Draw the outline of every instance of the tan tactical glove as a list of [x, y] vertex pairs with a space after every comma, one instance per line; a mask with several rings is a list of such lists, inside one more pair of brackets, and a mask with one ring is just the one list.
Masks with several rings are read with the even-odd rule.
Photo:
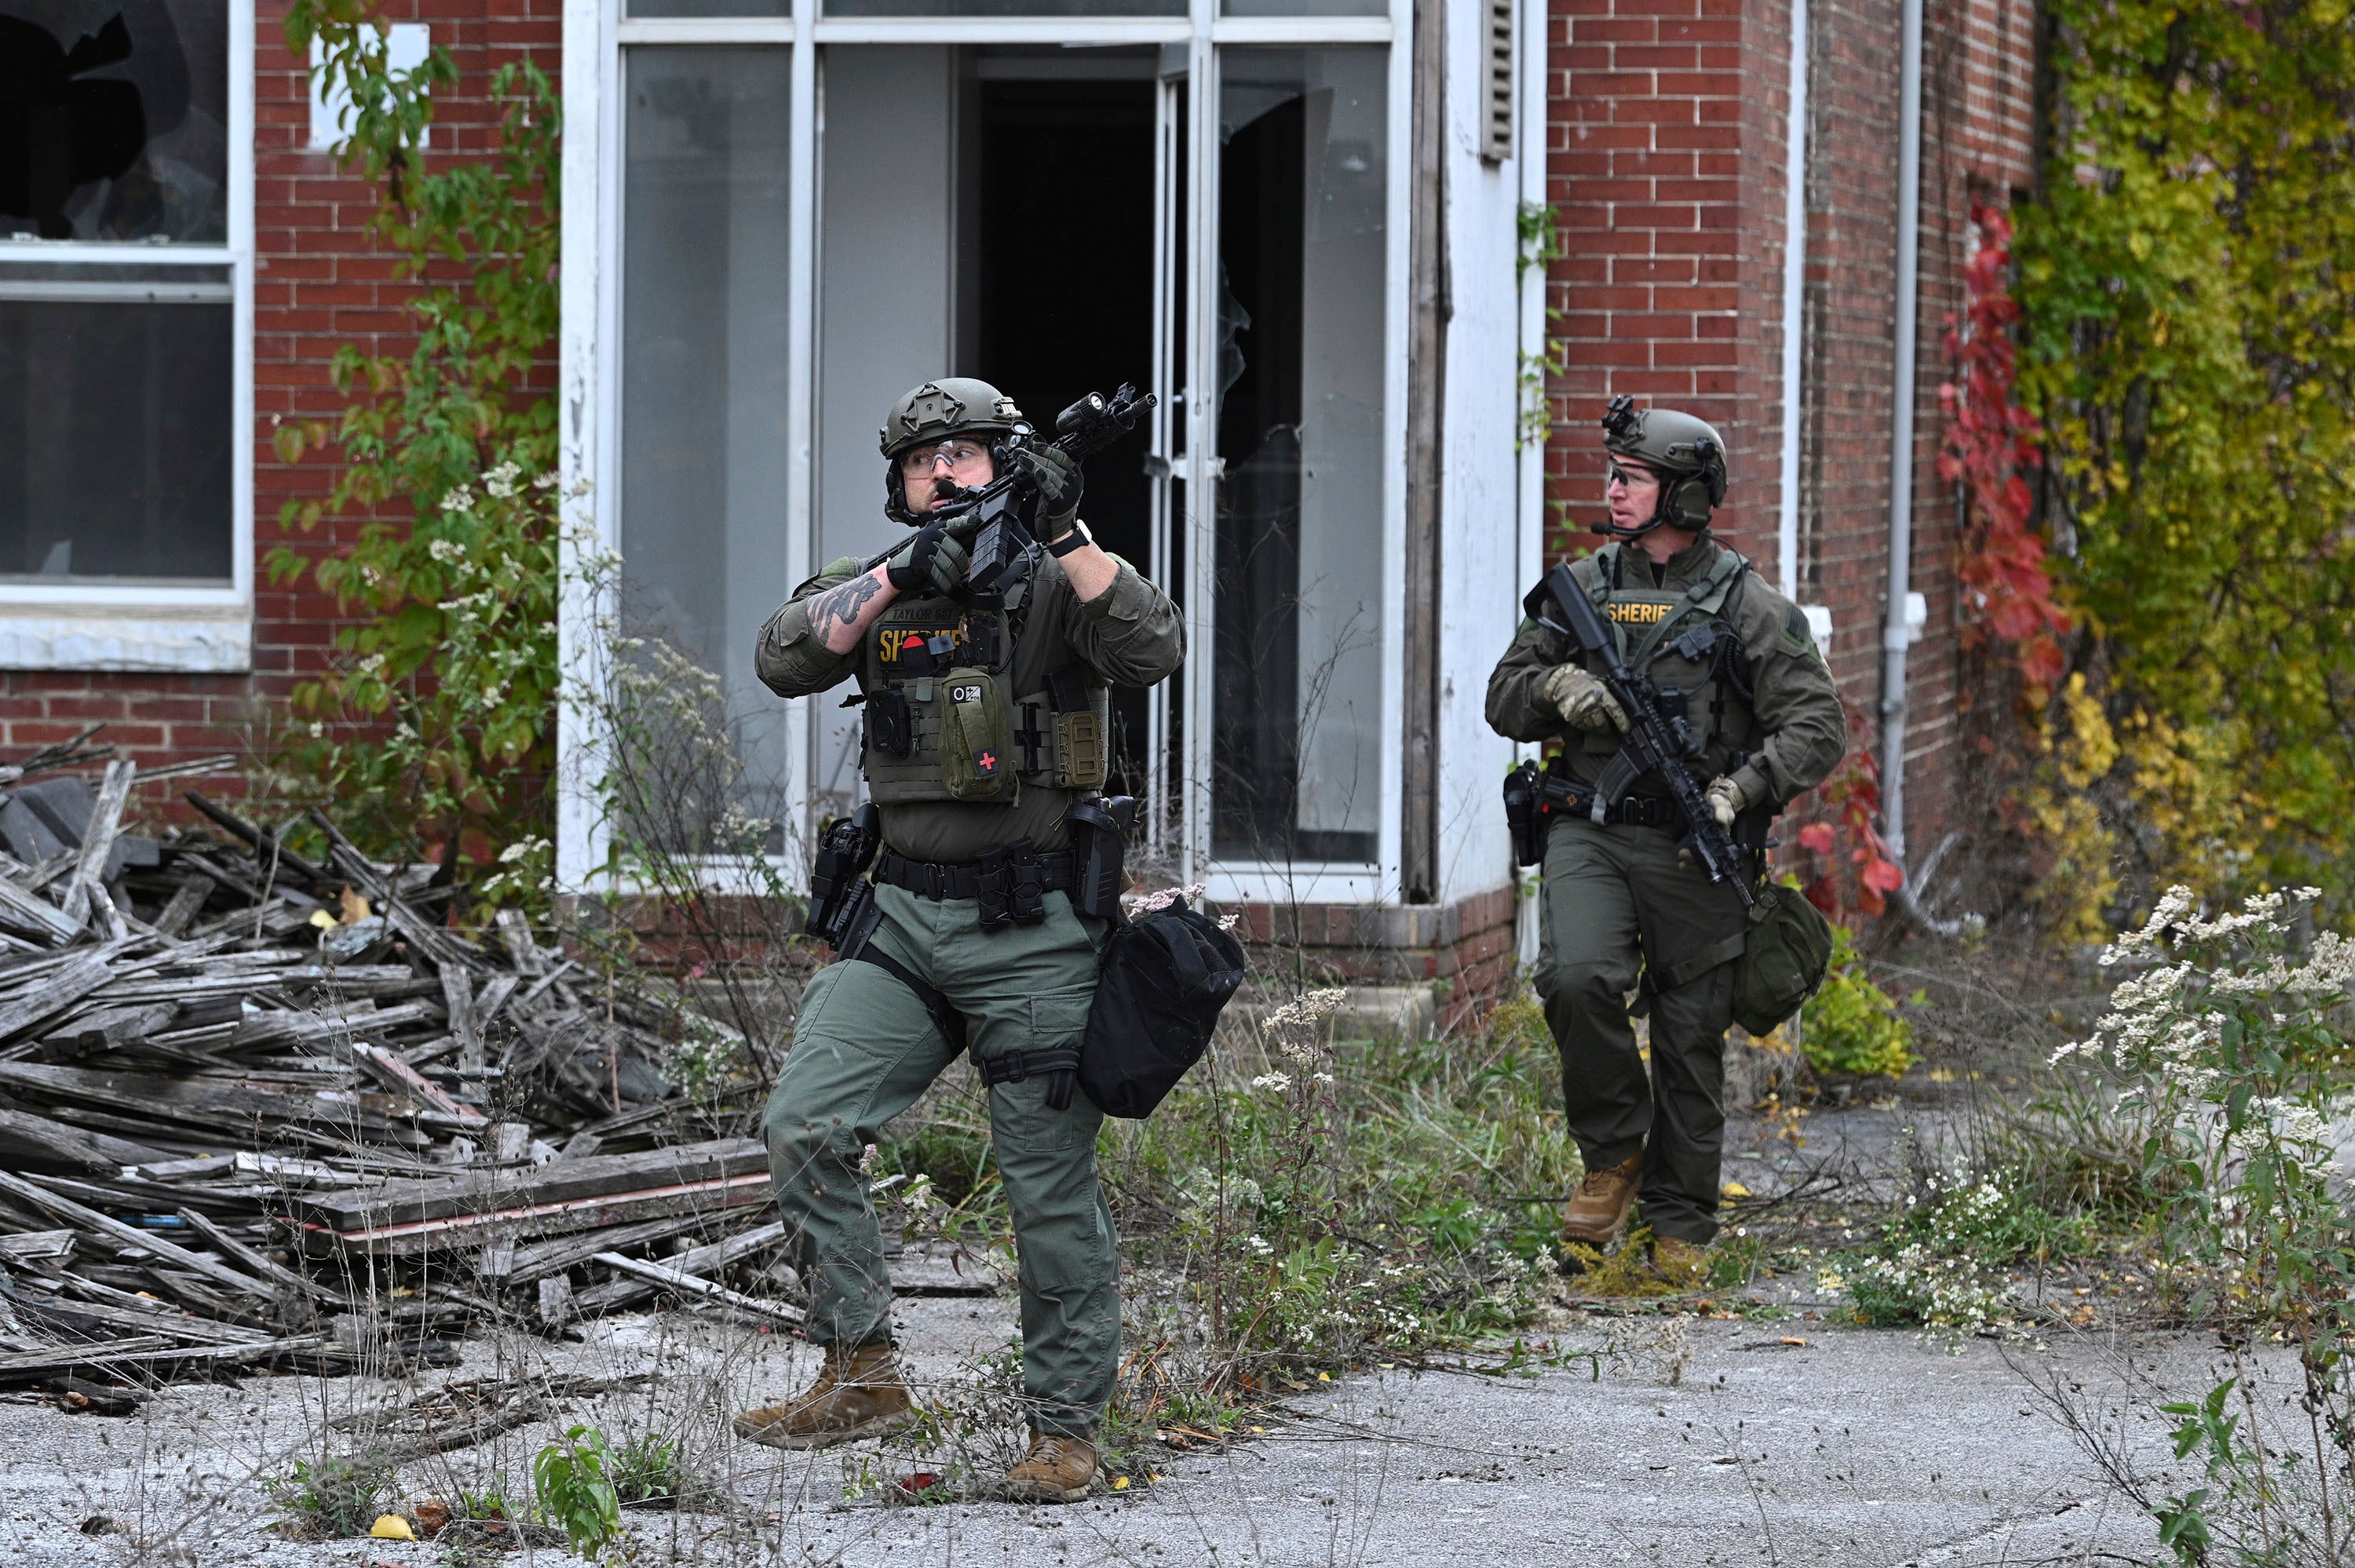
[[1601, 680], [1575, 663], [1564, 663], [1554, 668], [1547, 676], [1544, 686], [1545, 695], [1557, 706], [1566, 723], [1577, 729], [1599, 732], [1610, 727], [1624, 733], [1630, 727], [1626, 714]]
[[1704, 798], [1721, 827], [1730, 831], [1741, 810], [1752, 803], [1742, 784], [1731, 776], [1719, 776], [1709, 784], [1704, 792]]

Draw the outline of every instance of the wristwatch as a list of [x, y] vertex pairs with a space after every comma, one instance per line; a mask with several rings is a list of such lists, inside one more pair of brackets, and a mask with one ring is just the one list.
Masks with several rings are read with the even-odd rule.
[[1046, 546], [1049, 555], [1060, 559], [1093, 542], [1092, 535], [1083, 521], [1075, 518], [1070, 530]]

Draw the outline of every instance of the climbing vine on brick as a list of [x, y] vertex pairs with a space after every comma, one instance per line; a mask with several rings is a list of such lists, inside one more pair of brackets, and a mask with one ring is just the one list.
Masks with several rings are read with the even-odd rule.
[[[434, 92], [455, 87], [457, 71], [439, 47], [414, 71], [392, 69], [376, 0], [293, 0], [284, 32], [298, 58], [321, 45], [320, 77], [341, 87], [351, 104], [338, 164], [373, 184], [380, 198], [368, 228], [412, 289], [406, 304], [417, 338], [407, 355], [369, 356], [348, 344], [333, 359], [334, 385], [352, 400], [338, 421], [282, 423], [273, 444], [287, 463], [325, 448], [338, 461], [328, 495], [286, 503], [281, 523], [307, 532], [330, 517], [357, 520], [354, 544], [312, 568], [317, 583], [359, 620], [339, 630], [330, 672], [295, 688], [293, 718], [269, 752], [281, 785], [295, 794], [332, 794], [359, 805], [338, 812], [388, 849], [440, 851], [452, 872], [495, 896], [538, 886], [517, 869], [545, 863], [557, 686], [558, 498], [549, 485], [555, 455], [554, 404], [542, 379], [559, 323], [559, 97], [545, 75], [528, 61], [503, 65], [489, 84], [503, 123], [489, 156], [429, 168], [424, 152]], [[281, 547], [266, 562], [272, 582], [293, 582], [312, 562]]]
[[2101, 805], [2111, 852], [2133, 874], [2129, 903], [2176, 879], [2207, 892], [2232, 883], [2316, 882], [2345, 898], [2355, 883], [2355, 17], [2337, 0], [2053, 0], [2056, 122], [2041, 196], [2019, 215], [2021, 402], [2044, 426], [2052, 534], [2072, 556], [2063, 585], [2086, 624], [2072, 657], [2120, 746], [2087, 791]]
[[2070, 629], [2070, 616], [2056, 599], [2043, 537], [2034, 520], [2035, 497], [2026, 477], [2041, 464], [2039, 421], [2018, 401], [2014, 328], [2021, 313], [2009, 290], [2012, 225], [2004, 209], [1974, 200], [1969, 215], [1979, 239], [1965, 273], [1966, 309], [1948, 320], [1944, 344], [1955, 376], [1938, 388], [1944, 428], [1937, 471], [1963, 492], [1964, 527], [1955, 566], [1967, 612], [1960, 620], [1964, 647], [1998, 650], [2010, 660], [2025, 687], [2029, 705], [2039, 709], [2066, 667], [2060, 637]]

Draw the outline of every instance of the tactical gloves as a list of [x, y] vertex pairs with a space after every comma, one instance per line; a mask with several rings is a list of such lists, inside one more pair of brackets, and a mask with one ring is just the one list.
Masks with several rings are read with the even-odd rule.
[[1546, 677], [1544, 689], [1547, 698], [1555, 704], [1566, 723], [1577, 729], [1598, 732], [1611, 726], [1624, 733], [1630, 727], [1627, 715], [1602, 680], [1577, 664], [1568, 662], [1555, 667]]
[[1077, 461], [1052, 445], [1039, 447], [1018, 447], [1009, 453], [1011, 463], [1028, 479], [1037, 494], [1032, 531], [1042, 543], [1051, 543], [1071, 530], [1075, 520], [1083, 489], [1083, 475]]
[[885, 571], [891, 586], [898, 593], [948, 595], [964, 581], [969, 565], [969, 554], [964, 544], [949, 533], [946, 520], [937, 520], [923, 524], [889, 561]]
[[1731, 831], [1739, 813], [1752, 802], [1743, 785], [1735, 778], [1721, 775], [1709, 783], [1703, 796], [1721, 828]]

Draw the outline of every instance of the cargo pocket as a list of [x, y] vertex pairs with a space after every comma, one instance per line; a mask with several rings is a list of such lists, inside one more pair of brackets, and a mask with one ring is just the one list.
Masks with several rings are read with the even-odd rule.
[[[992, 1087], [993, 1124], [999, 1136], [1028, 1150], [1060, 1150], [1093, 1143], [1103, 1114], [1076, 1088], [1069, 1107], [1060, 1112], [1046, 1105], [1050, 1084], [1046, 1075], [1034, 1075], [1019, 1082], [1002, 1083]], [[1080, 1049], [1094, 990], [1092, 985], [1046, 992], [1028, 999], [1028, 1037], [1019, 1048], [1026, 1052]]]

